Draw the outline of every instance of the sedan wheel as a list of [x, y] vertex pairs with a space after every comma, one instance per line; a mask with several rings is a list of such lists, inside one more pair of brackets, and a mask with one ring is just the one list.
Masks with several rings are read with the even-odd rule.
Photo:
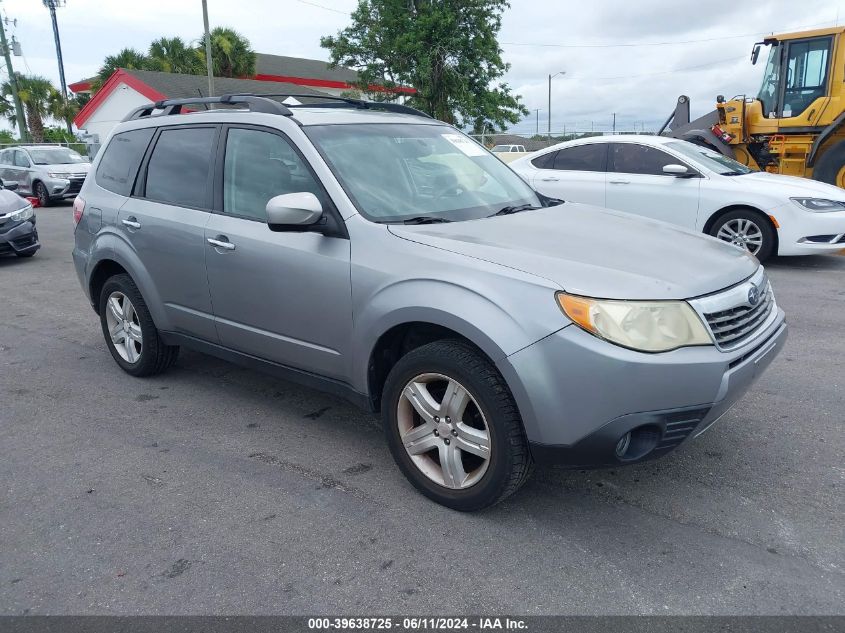
[[766, 216], [754, 209], [743, 208], [730, 211], [718, 217], [709, 230], [710, 235], [744, 249], [761, 261], [765, 260], [776, 253], [777, 243], [777, 234], [774, 226]]
[[717, 237], [722, 240], [744, 248], [756, 256], [763, 244], [763, 235], [759, 226], [749, 219], [737, 218], [723, 224], [717, 233]]
[[136, 363], [141, 356], [143, 345], [143, 339], [140, 321], [134, 306], [127, 296], [120, 292], [115, 291], [110, 294], [107, 300], [107, 306], [106, 319], [109, 333], [115, 349], [122, 359], [128, 363]]
[[404, 386], [398, 405], [397, 420], [401, 440], [414, 465], [433, 482], [451, 489], [464, 489], [476, 484], [484, 475], [490, 462], [490, 437], [486, 419], [472, 395], [457, 381], [442, 374], [428, 373], [416, 376]]

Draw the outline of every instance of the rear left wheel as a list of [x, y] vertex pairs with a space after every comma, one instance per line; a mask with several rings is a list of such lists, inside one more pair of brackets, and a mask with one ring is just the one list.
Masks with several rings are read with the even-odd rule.
[[390, 449], [400, 469], [417, 489], [438, 503], [460, 511], [475, 511], [498, 503], [514, 492], [527, 480], [532, 464], [520, 417], [507, 385], [494, 366], [470, 345], [459, 341], [438, 341], [415, 349], [399, 360], [391, 371], [385, 384], [382, 402], [383, 419]]

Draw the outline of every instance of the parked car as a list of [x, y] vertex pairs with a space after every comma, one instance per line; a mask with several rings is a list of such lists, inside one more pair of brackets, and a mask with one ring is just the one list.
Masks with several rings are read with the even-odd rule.
[[657, 136], [619, 135], [580, 139], [559, 144], [511, 162], [510, 166], [538, 191], [548, 196], [610, 208], [676, 224], [689, 229], [705, 233], [746, 249], [762, 261], [773, 255], [799, 255], [834, 252], [845, 248], [845, 191], [837, 187], [807, 179], [754, 171], [738, 162], [715, 151], [685, 141]]
[[495, 145], [490, 151], [493, 153], [522, 153], [526, 152], [524, 145], [502, 144], [499, 145]]
[[27, 200], [7, 189], [0, 184], [0, 255], [16, 255], [20, 257], [30, 257], [35, 254], [40, 247], [36, 225], [36, 219], [32, 204]]
[[749, 387], [782, 348], [787, 329], [762, 266], [745, 251], [683, 229], [585, 205], [556, 203], [538, 195], [504, 164], [458, 130], [403, 106], [353, 103], [348, 107], [290, 106], [252, 95], [200, 100], [250, 107], [207, 110], [175, 116], [185, 102], [177, 101], [139, 109], [114, 129], [74, 205], [75, 239], [73, 257], [81, 285], [99, 317], [106, 344], [118, 366], [135, 377], [158, 374], [172, 365], [183, 345], [337, 394], [381, 414], [390, 448], [399, 468], [422, 493], [451, 508], [474, 511], [503, 499], [522, 485], [535, 462], [560, 462], [572, 467], [617, 466], [660, 457], [713, 425]]
[[4, 183], [17, 186], [17, 192], [24, 196], [33, 196], [39, 199], [40, 206], [45, 207], [58, 200], [75, 197], [80, 190], [90, 167], [88, 159], [72, 149], [57, 145], [34, 145], [10, 147], [0, 151], [0, 176]]

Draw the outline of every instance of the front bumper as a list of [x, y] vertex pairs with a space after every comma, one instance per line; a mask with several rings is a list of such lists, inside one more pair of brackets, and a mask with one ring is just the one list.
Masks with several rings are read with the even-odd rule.
[[[710, 347], [691, 347], [660, 354], [647, 354], [625, 349], [603, 341], [574, 326], [568, 327], [502, 360], [499, 369], [510, 386], [519, 407], [533, 455], [537, 462], [562, 464], [582, 468], [620, 465], [660, 457], [675, 448], [688, 438], [700, 434], [722, 416], [749, 388], [783, 347], [788, 333], [781, 310], [776, 318], [753, 342], [729, 353]], [[649, 450], [635, 450], [635, 445], [621, 458], [616, 455], [617, 443], [633, 430], [632, 439]]]
[[0, 255], [19, 254], [27, 254], [37, 251], [40, 247], [37, 230], [35, 226], [35, 218], [33, 218], [17, 224], [9, 228], [0, 224]]
[[43, 178], [43, 182], [49, 194], [50, 198], [55, 199], [73, 198], [79, 193], [86, 178], [73, 177], [69, 178], [48, 178]]
[[[805, 255], [836, 252], [845, 249], [845, 212], [816, 213], [791, 210], [791, 215], [787, 216], [780, 212], [784, 219], [778, 232], [778, 255]], [[775, 218], [779, 212], [775, 210]]]

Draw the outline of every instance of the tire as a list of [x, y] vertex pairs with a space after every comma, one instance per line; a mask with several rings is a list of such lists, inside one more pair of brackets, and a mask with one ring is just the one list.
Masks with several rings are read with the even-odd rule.
[[813, 178], [819, 181], [845, 188], [845, 139], [835, 144], [825, 151], [817, 163], [813, 174]]
[[38, 198], [40, 207], [46, 207], [51, 206], [52, 202], [46, 187], [41, 181], [37, 181], [33, 187], [33, 191], [34, 195]]
[[[102, 287], [99, 300], [99, 308], [102, 331], [111, 355], [120, 367], [129, 374], [137, 377], [152, 376], [163, 372], [173, 365], [178, 355], [179, 347], [166, 345], [161, 339], [144, 300], [133, 280], [126, 273], [110, 277]], [[114, 338], [110, 332], [120, 320], [131, 325], [120, 330]], [[125, 299], [128, 299], [131, 310], [126, 310]], [[121, 336], [123, 342], [117, 343], [115, 339]], [[112, 305], [111, 298], [116, 302]], [[140, 340], [136, 339], [140, 333]]]
[[774, 227], [769, 219], [761, 213], [752, 209], [738, 209], [724, 214], [717, 218], [710, 229], [709, 234], [729, 243], [744, 247], [762, 262], [774, 254], [777, 238]]
[[[505, 499], [521, 487], [531, 474], [533, 464], [519, 413], [507, 384], [493, 365], [469, 344], [460, 341], [444, 340], [422, 345], [401, 358], [390, 371], [384, 387], [382, 402], [382, 417], [390, 450], [401, 471], [420, 492], [440, 504], [459, 511], [476, 511], [493, 505]], [[443, 407], [447, 393], [462, 396], [457, 398], [464, 406]], [[441, 464], [445, 458], [460, 467], [444, 469]], [[406, 393], [417, 394], [417, 404], [412, 404]], [[451, 420], [450, 411], [461, 420]], [[487, 444], [486, 460], [483, 444]]]

